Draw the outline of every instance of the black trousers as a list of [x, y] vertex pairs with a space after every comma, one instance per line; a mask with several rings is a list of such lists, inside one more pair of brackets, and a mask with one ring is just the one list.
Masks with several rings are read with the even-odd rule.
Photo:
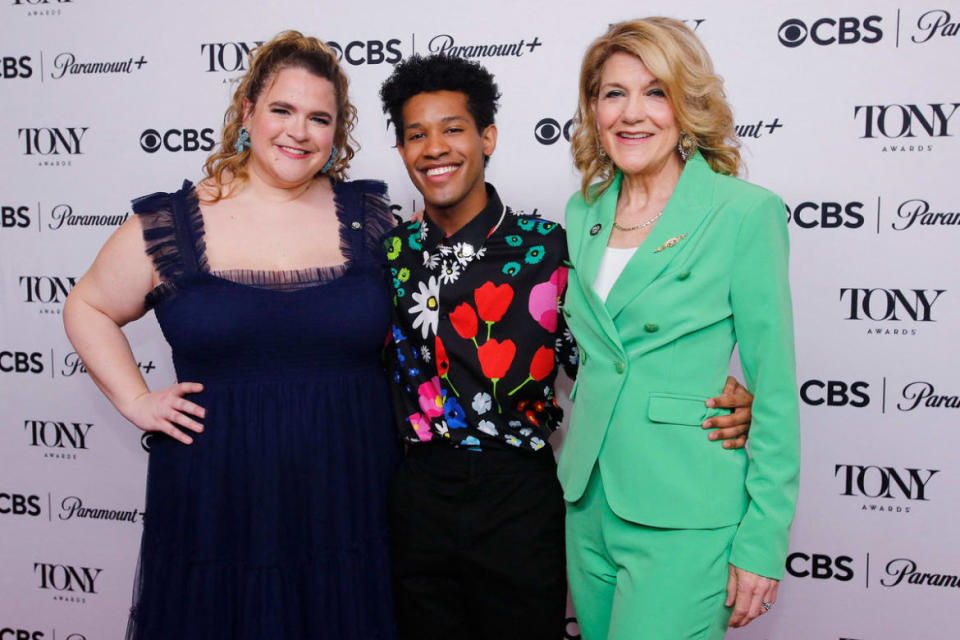
[[559, 640], [563, 637], [566, 597], [564, 534], [564, 502], [551, 449], [534, 453], [517, 450], [468, 451], [441, 444], [423, 444], [411, 446], [393, 481], [390, 493], [390, 515], [396, 613], [400, 640]]

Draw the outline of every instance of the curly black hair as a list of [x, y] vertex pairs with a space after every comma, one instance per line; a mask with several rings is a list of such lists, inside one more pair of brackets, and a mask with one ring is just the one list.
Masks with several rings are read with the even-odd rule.
[[492, 74], [477, 62], [460, 57], [442, 54], [423, 56], [416, 54], [398, 64], [381, 86], [380, 93], [384, 111], [394, 126], [398, 146], [403, 144], [403, 107], [407, 100], [421, 93], [441, 91], [461, 92], [467, 96], [467, 107], [480, 132], [493, 123], [500, 95]]

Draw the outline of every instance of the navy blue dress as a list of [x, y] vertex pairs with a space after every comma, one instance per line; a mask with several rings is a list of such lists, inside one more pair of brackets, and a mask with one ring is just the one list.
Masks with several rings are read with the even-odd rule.
[[205, 430], [188, 447], [164, 435], [154, 436], [149, 459], [144, 533], [127, 638], [139, 640], [394, 639], [386, 522], [386, 485], [400, 454], [380, 358], [390, 322], [388, 283], [384, 279], [377, 240], [391, 220], [382, 182], [360, 181], [334, 184], [344, 266], [283, 272], [210, 272], [205, 259], [203, 221], [191, 183], [174, 194], [158, 193], [133, 201], [143, 226], [146, 246], [163, 283], [146, 297], [172, 350], [178, 380], [203, 383], [204, 391], [187, 397], [206, 408]]

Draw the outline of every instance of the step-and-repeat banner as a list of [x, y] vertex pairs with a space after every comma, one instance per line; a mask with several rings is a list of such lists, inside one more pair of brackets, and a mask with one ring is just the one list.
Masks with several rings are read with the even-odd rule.
[[[0, 373], [0, 640], [111, 640], [123, 637], [142, 525], [147, 442], [99, 394], [61, 329], [64, 298], [114, 229], [130, 216], [130, 198], [199, 178], [202, 161], [218, 139], [222, 115], [250, 50], [283, 29], [294, 28], [330, 41], [350, 77], [362, 147], [350, 175], [385, 179], [401, 216], [418, 207], [379, 105], [378, 88], [397, 62], [414, 53], [444, 52], [476, 58], [494, 72], [503, 93], [498, 145], [487, 174], [511, 206], [560, 221], [566, 199], [578, 186], [568, 145], [581, 54], [613, 21], [660, 13], [683, 19], [703, 39], [726, 83], [751, 180], [783, 196], [790, 224], [803, 440], [801, 495], [779, 601], [772, 613], [730, 637], [754, 640], [944, 640], [957, 637], [960, 567], [954, 518], [960, 504], [958, 343], [960, 287], [956, 256], [960, 217], [957, 169], [960, 151], [960, 4], [955, 0], [760, 3], [666, 0], [528, 3], [498, 0], [449, 6], [423, 2], [210, 1], [2, 0], [0, 10]], [[152, 314], [126, 328], [140, 370], [153, 389], [174, 380], [169, 352]], [[566, 638], [580, 637], [572, 616]]]

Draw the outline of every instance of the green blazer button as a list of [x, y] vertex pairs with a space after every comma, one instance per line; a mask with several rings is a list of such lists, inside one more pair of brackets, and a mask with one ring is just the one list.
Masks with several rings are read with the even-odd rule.
[[689, 271], [683, 271], [677, 275], [677, 279], [682, 281], [687, 279], [691, 274], [691, 272]]
[[623, 374], [626, 368], [625, 362], [621, 361], [617, 361], [615, 365], [616, 370], [618, 374]]
[[644, 325], [644, 329], [649, 333], [653, 333], [659, 330], [659, 325], [656, 323], [651, 322]]

